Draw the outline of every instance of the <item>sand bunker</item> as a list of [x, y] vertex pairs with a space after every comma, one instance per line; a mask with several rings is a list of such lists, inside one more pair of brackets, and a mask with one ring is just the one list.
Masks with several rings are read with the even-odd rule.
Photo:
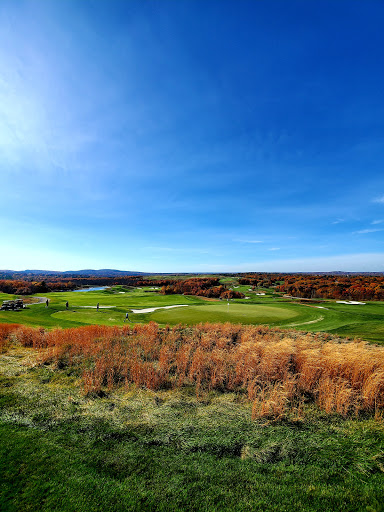
[[335, 301], [338, 303], [344, 304], [357, 305], [361, 305], [359, 304], [363, 305], [367, 303], [355, 301]]
[[181, 307], [188, 307], [188, 305], [173, 305], [169, 306], [157, 307], [142, 309], [131, 309], [132, 313], [136, 314], [145, 313], [149, 313], [153, 312], [158, 309], [167, 309]]

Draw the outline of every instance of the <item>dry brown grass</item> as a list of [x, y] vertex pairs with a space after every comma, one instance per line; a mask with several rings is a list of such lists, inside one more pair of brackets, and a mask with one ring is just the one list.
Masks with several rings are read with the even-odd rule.
[[0, 324], [0, 353], [2, 353], [7, 350], [8, 347], [11, 341], [11, 337], [13, 333], [19, 326], [18, 324]]
[[195, 384], [197, 394], [214, 389], [224, 391], [246, 392], [253, 404], [252, 417], [278, 418], [294, 412], [300, 415], [305, 402], [313, 402], [328, 413], [336, 412], [344, 416], [369, 412], [380, 418], [384, 409], [384, 349], [361, 341], [353, 342], [338, 339], [324, 333], [312, 334], [285, 331], [264, 326], [248, 326], [228, 324], [201, 324], [191, 327], [179, 326], [161, 329], [154, 322], [144, 325], [119, 327], [95, 326], [47, 331], [36, 328], [0, 325], [0, 340], [8, 340], [12, 334], [24, 346], [40, 349], [42, 363], [53, 362], [59, 367], [76, 364], [82, 371], [83, 390], [85, 394], [100, 394], [124, 383], [133, 383], [153, 390]]

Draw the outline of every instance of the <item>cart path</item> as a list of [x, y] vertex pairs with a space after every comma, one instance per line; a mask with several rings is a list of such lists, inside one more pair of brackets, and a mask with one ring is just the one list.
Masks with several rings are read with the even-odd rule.
[[324, 318], [325, 317], [321, 316], [320, 317], [314, 320], [309, 321], [300, 323], [293, 323], [285, 325], [284, 327], [289, 327], [305, 325], [312, 324], [316, 323], [323, 320]]

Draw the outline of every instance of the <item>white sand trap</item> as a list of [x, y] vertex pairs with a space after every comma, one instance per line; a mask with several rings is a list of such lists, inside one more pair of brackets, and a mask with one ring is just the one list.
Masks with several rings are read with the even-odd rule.
[[158, 309], [168, 309], [180, 307], [188, 307], [188, 305], [171, 305], [169, 306], [157, 307], [142, 309], [131, 309], [132, 313], [136, 314], [147, 313], [153, 312]]
[[337, 303], [353, 305], [364, 305], [367, 303], [355, 301], [336, 301]]

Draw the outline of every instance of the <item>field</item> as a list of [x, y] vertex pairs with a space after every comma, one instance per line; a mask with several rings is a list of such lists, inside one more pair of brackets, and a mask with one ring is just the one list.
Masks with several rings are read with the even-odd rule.
[[[7, 511], [188, 511], [280, 511], [315, 510], [383, 512], [384, 490], [383, 356], [381, 347], [339, 339], [335, 334], [383, 343], [384, 303], [349, 305], [326, 301], [316, 304], [299, 304], [266, 290], [260, 296], [240, 286], [249, 298], [230, 302], [177, 295], [164, 296], [149, 288], [125, 290], [118, 287], [101, 291], [46, 294], [50, 304], [32, 304], [22, 311], [0, 311], [0, 322], [45, 327], [41, 330], [3, 326], [5, 337], [0, 345], [0, 509]], [[126, 311], [184, 304], [188, 306], [145, 313], [129, 313], [130, 322], [124, 322]], [[251, 326], [269, 323], [271, 329]], [[79, 330], [54, 330], [84, 326]], [[221, 322], [197, 326], [201, 322]], [[0, 301], [10, 298], [2, 293]], [[111, 326], [96, 328], [92, 324]]]
[[[31, 305], [21, 312], [0, 311], [0, 322], [9, 323], [20, 323], [33, 326], [53, 327], [58, 326], [65, 328], [90, 324], [123, 325], [126, 313], [134, 309], [159, 308], [172, 305], [187, 305], [188, 307], [169, 309], [158, 309], [150, 313], [130, 313], [129, 320], [133, 323], [145, 323], [152, 320], [162, 325], [174, 325], [180, 323], [191, 325], [201, 322], [226, 322], [250, 324], [264, 324], [315, 332], [322, 331], [352, 338], [356, 337], [384, 344], [384, 302], [368, 302], [363, 305], [340, 304], [335, 301], [328, 300], [317, 304], [305, 304], [285, 298], [268, 290], [262, 290], [266, 295], [258, 295], [244, 286], [236, 287], [250, 298], [231, 300], [228, 306], [227, 301], [213, 300], [208, 301], [198, 297], [178, 295], [161, 295], [151, 288], [143, 288], [127, 290], [121, 287], [116, 287], [102, 291], [49, 293], [45, 295], [49, 300], [49, 307], [45, 308], [45, 303]], [[0, 301], [10, 297], [0, 293]], [[100, 310], [96, 310], [96, 303], [100, 303]], [[65, 306], [68, 300], [69, 306], [68, 311]]]

